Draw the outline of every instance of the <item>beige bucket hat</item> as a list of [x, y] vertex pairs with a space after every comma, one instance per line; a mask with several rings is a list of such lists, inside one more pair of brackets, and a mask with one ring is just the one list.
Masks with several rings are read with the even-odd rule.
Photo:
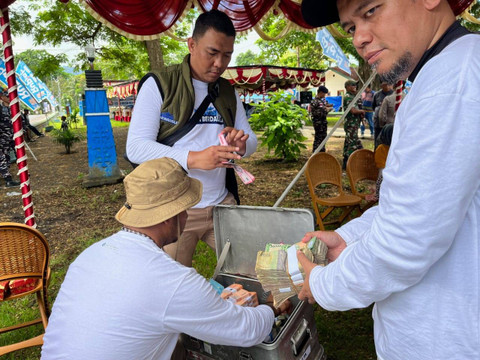
[[127, 201], [115, 216], [116, 220], [125, 225], [139, 228], [153, 226], [173, 217], [195, 205], [201, 200], [202, 194], [202, 185], [200, 181], [189, 177], [184, 169], [174, 160], [170, 158], [159, 158], [142, 163], [128, 175], [124, 178], [124, 183]]

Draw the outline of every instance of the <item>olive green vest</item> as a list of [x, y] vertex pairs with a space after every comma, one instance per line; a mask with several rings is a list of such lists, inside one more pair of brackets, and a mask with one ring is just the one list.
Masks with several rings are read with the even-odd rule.
[[[157, 139], [158, 143], [185, 125], [188, 120], [192, 117], [195, 99], [194, 90], [191, 78], [191, 72], [189, 63], [190, 55], [187, 55], [181, 64], [172, 65], [160, 71], [153, 71], [144, 76], [140, 82], [138, 92], [147, 78], [152, 77], [155, 79], [163, 100], [160, 117], [160, 127]], [[209, 84], [209, 93], [217, 86], [218, 95], [213, 104], [223, 119], [226, 125], [232, 127], [234, 126], [237, 102], [234, 89], [226, 79], [219, 78], [217, 82]]]

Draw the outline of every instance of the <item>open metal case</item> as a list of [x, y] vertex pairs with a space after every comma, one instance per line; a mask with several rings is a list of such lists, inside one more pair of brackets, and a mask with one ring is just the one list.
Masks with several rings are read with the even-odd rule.
[[[267, 243], [278, 243], [293, 244], [300, 241], [306, 232], [314, 230], [314, 218], [312, 212], [306, 209], [295, 209], [264, 207], [238, 206], [218, 205], [213, 210], [216, 248], [218, 263], [213, 279], [225, 286], [235, 283], [240, 283], [246, 290], [257, 292], [259, 303], [264, 303], [268, 296], [256, 278], [255, 269], [257, 251], [264, 250]], [[312, 305], [292, 297], [291, 300], [294, 310], [284, 324], [276, 331], [275, 335], [267, 339], [261, 344], [248, 348], [210, 344], [184, 334], [182, 334], [182, 340], [187, 352], [187, 359], [209, 360], [214, 359], [222, 360], [247, 359], [267, 360], [271, 359], [292, 360], [310, 360], [325, 359], [323, 347], [319, 342], [318, 335], [315, 324]]]

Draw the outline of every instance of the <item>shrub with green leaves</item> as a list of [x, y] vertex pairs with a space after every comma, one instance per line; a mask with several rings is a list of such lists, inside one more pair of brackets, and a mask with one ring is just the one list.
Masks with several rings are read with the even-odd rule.
[[297, 160], [301, 153], [301, 150], [307, 148], [302, 142], [307, 139], [302, 134], [301, 129], [308, 118], [308, 114], [306, 110], [293, 103], [293, 96], [282, 92], [268, 93], [270, 101], [263, 103], [255, 104], [255, 111], [249, 120], [251, 126], [254, 131], [263, 132], [260, 138], [261, 142], [261, 146], [266, 146], [269, 153], [273, 148], [275, 156], [279, 157], [287, 161], [292, 161]]
[[79, 108], [75, 108], [75, 110], [74, 108], [70, 114], [70, 118], [68, 121], [71, 128], [73, 124], [74, 124], [76, 129], [79, 121], [78, 113], [79, 115]]
[[69, 154], [71, 153], [71, 148], [73, 144], [81, 141], [85, 138], [84, 134], [78, 131], [73, 131], [69, 129], [63, 130], [62, 130], [57, 129], [53, 130], [52, 135], [54, 142], [64, 145], [66, 150], [66, 153]]

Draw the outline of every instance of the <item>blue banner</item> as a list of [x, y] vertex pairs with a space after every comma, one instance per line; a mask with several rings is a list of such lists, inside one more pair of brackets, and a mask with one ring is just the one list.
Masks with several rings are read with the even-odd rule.
[[338, 67], [349, 74], [351, 74], [349, 61], [345, 55], [342, 50], [328, 30], [324, 27], [316, 33], [316, 40], [319, 41], [323, 49], [323, 54], [330, 58], [336, 62]]
[[16, 73], [17, 79], [23, 84], [38, 103], [41, 103], [42, 99], [42, 90], [36, 80], [36, 78], [33, 73], [23, 61], [20, 61], [17, 66]]
[[48, 88], [46, 86], [40, 79], [35, 76], [34, 75], [34, 79], [36, 83], [40, 89], [40, 95], [42, 100], [48, 99], [47, 98], [47, 92]]
[[[39, 105], [26, 89], [23, 84], [17, 81], [17, 91], [20, 101], [32, 111], [38, 110]], [[8, 87], [7, 82], [6, 73], [6, 69], [4, 61], [0, 58], [0, 83], [6, 88]]]
[[325, 98], [327, 102], [333, 105], [333, 108], [335, 112], [339, 112], [341, 110], [342, 104], [342, 96], [330, 96]]
[[39, 108], [39, 104], [32, 98], [27, 90], [22, 84], [18, 82], [17, 85], [17, 91], [20, 101], [32, 111], [34, 111], [38, 109]]
[[42, 90], [42, 99], [46, 99], [53, 107], [57, 106], [58, 104], [55, 98], [51, 92], [45, 84], [41, 80], [37, 78], [37, 82], [40, 87]]

